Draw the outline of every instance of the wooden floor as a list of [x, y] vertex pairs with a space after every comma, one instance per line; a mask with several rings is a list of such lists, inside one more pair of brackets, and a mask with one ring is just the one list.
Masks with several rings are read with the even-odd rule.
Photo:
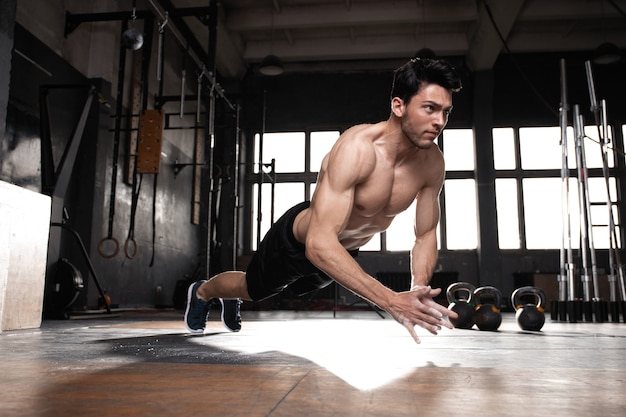
[[474, 330], [445, 330], [437, 337], [421, 331], [422, 344], [415, 344], [406, 330], [390, 318], [382, 319], [373, 312], [338, 312], [334, 319], [332, 312], [243, 312], [244, 328], [240, 333], [226, 333], [219, 321], [219, 312], [213, 312], [205, 335], [187, 335], [182, 322], [182, 311], [135, 311], [64, 321], [45, 321], [41, 328], [0, 333], [0, 388], [0, 416], [422, 416], [626, 416], [626, 323], [561, 323], [548, 321], [540, 333], [522, 332], [508, 313], [498, 333]]

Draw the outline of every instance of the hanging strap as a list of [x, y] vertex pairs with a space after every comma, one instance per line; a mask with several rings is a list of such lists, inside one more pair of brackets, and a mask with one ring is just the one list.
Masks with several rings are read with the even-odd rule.
[[139, 196], [143, 177], [143, 173], [139, 177], [139, 181], [137, 181], [137, 175], [133, 175], [133, 189], [131, 201], [131, 207], [130, 222], [129, 226], [128, 235], [124, 246], [125, 254], [128, 259], [132, 259], [136, 256], [137, 252], [137, 245], [134, 236], [135, 219]]
[[152, 254], [149, 266], [151, 267], [154, 265], [155, 255], [156, 230], [156, 208], [157, 186], [158, 174], [154, 174], [153, 181], [153, 190], [152, 213]]

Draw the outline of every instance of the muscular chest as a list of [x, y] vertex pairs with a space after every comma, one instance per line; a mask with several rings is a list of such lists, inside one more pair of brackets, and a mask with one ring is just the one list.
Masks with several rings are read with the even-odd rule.
[[399, 169], [392, 171], [381, 171], [372, 176], [364, 183], [357, 186], [355, 190], [355, 212], [364, 217], [393, 217], [407, 209], [415, 199], [419, 191], [423, 185], [419, 177], [415, 172], [408, 169]]

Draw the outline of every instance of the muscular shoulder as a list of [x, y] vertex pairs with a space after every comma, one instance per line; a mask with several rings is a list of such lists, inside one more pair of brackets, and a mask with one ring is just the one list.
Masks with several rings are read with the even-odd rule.
[[374, 142], [382, 133], [380, 126], [376, 124], [364, 124], [354, 126], [344, 132], [339, 138], [325, 159], [322, 167], [322, 171], [344, 171], [348, 170], [353, 174], [360, 178], [366, 177], [374, 168], [376, 164], [376, 153]]
[[423, 162], [417, 167], [425, 181], [425, 186], [428, 186], [440, 189], [443, 184], [445, 176], [445, 164], [443, 154], [437, 145], [433, 145], [426, 154]]

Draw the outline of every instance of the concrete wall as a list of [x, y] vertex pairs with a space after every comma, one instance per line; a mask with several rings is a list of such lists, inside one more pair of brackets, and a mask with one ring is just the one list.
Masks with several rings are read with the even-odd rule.
[[[101, 282], [111, 297], [113, 304], [123, 307], [150, 307], [156, 305], [171, 305], [176, 281], [192, 274], [205, 255], [201, 247], [203, 239], [207, 239], [206, 224], [194, 225], [191, 220], [193, 170], [189, 166], [175, 176], [174, 163], [191, 163], [194, 153], [194, 130], [177, 128], [195, 125], [195, 99], [185, 103], [185, 118], [171, 117], [176, 129], [165, 130], [163, 138], [161, 168], [159, 175], [145, 175], [139, 192], [134, 231], [138, 254], [132, 259], [125, 257], [124, 247], [131, 223], [132, 182], [127, 171], [129, 156], [129, 125], [132, 90], [131, 75], [134, 53], [125, 49], [126, 65], [123, 94], [118, 98], [121, 22], [84, 23], [64, 37], [66, 13], [92, 13], [131, 9], [133, 2], [59, 1], [44, 2], [29, 0], [18, 0], [16, 14], [18, 38], [14, 54], [18, 54], [11, 70], [14, 88], [11, 92], [11, 137], [2, 141], [4, 151], [0, 157], [0, 179], [42, 193], [39, 126], [39, 88], [43, 85], [94, 83], [100, 91], [85, 131], [65, 203], [72, 227], [81, 235]], [[51, 102], [54, 157], [57, 165], [84, 102], [84, 96], [55, 89]], [[160, 88], [166, 94], [179, 94], [182, 56], [173, 39], [166, 37], [166, 55], [162, 85], [155, 79], [156, 39], [148, 50], [152, 67], [147, 78], [148, 94], [145, 108], [153, 108]], [[86, 288], [76, 304], [78, 310], [96, 307], [98, 295], [86, 263], [71, 236], [63, 235], [60, 254], [71, 260], [82, 272]], [[98, 250], [99, 241], [108, 235], [109, 205], [112, 194], [112, 175], [114, 160], [118, 163], [113, 235], [120, 245], [119, 253], [111, 259], [103, 257]], [[123, 103], [122, 130], [117, 158], [113, 155], [115, 111], [118, 99]], [[195, 93], [195, 72], [190, 67], [187, 94]], [[179, 103], [164, 103], [163, 110], [178, 115]], [[136, 26], [141, 29], [144, 23], [137, 19]], [[9, 47], [5, 55], [11, 56]], [[156, 191], [152, 193], [156, 178]]]

